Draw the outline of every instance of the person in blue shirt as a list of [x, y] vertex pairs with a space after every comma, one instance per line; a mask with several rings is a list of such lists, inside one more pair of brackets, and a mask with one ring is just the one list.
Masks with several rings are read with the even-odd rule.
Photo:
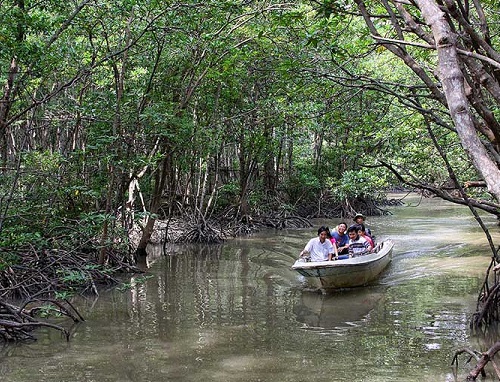
[[339, 255], [348, 254], [349, 242], [349, 238], [347, 234], [346, 235], [347, 225], [345, 222], [340, 222], [337, 226], [335, 231], [331, 233], [332, 237], [335, 238], [337, 248], [338, 252]]

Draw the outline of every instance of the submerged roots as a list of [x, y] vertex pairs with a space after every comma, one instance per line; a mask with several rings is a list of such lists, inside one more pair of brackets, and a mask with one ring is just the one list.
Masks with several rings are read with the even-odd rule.
[[60, 331], [68, 342], [70, 335], [69, 331], [63, 327], [40, 317], [63, 316], [70, 318], [74, 323], [84, 321], [83, 317], [77, 311], [68, 300], [60, 301], [49, 299], [31, 299], [19, 306], [8, 303], [4, 300], [0, 298], [0, 341], [5, 343], [12, 342], [18, 342], [34, 340], [36, 339], [33, 334], [33, 331], [38, 328], [45, 327]]
[[[457, 351], [453, 359], [453, 364], [458, 365], [458, 356], [462, 354], [468, 354], [468, 363], [474, 358], [476, 361], [476, 365], [469, 373], [467, 380], [474, 381], [480, 375], [486, 377], [485, 368], [490, 362], [499, 380], [500, 378], [500, 369], [493, 360], [494, 356], [500, 351], [500, 341], [498, 341], [498, 332], [500, 320], [500, 281], [498, 275], [500, 267], [497, 263], [498, 253], [498, 249], [491, 261], [481, 292], [478, 298], [477, 308], [471, 319], [470, 325], [472, 330], [477, 333], [481, 333], [492, 344], [486, 352], [479, 352], [475, 350], [467, 349], [462, 349]], [[492, 286], [489, 285], [492, 278]]]

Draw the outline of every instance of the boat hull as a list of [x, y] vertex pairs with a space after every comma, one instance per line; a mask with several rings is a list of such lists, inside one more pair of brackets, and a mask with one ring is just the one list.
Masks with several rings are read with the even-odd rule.
[[342, 260], [314, 262], [306, 262], [301, 259], [297, 260], [291, 268], [303, 275], [311, 286], [322, 289], [332, 289], [356, 287], [366, 285], [378, 278], [381, 273], [392, 260], [392, 252], [394, 244], [392, 240], [386, 240], [380, 244], [378, 252], [358, 257]]

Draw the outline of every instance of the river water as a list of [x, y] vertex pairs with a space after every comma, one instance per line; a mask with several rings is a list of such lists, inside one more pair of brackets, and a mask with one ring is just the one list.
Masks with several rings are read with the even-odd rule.
[[[92, 382], [121, 381], [125, 382], [174, 381], [186, 382], [245, 381], [251, 382], [316, 381], [454, 381], [456, 377], [450, 365], [455, 351], [466, 346], [485, 351], [481, 340], [471, 336], [468, 325], [490, 256], [486, 238], [467, 209], [435, 199], [422, 199], [412, 194], [404, 199], [405, 206], [391, 208], [393, 215], [367, 218], [367, 224], [380, 240], [391, 237], [395, 243], [393, 262], [374, 285], [325, 295], [309, 291], [300, 276], [289, 268], [309, 238], [315, 236], [318, 224], [335, 226], [338, 220], [317, 221], [314, 228], [263, 232], [249, 237], [229, 240], [221, 246], [187, 246], [172, 248], [168, 256], [157, 256], [149, 265], [146, 275], [126, 279], [124, 287], [102, 292], [98, 298], [76, 299], [75, 303], [87, 321], [71, 328], [72, 338], [68, 343], [54, 330], [41, 330], [35, 343], [5, 347], [0, 354], [0, 380], [11, 382], [53, 381]], [[485, 215], [485, 221], [495, 237], [500, 237], [494, 218]], [[463, 380], [469, 367], [461, 357], [457, 380]], [[491, 372], [485, 381], [494, 381]]]

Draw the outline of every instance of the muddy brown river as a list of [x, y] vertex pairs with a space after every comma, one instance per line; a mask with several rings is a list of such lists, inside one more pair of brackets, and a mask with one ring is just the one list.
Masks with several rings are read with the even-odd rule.
[[[289, 268], [309, 238], [315, 236], [318, 225], [335, 226], [340, 220], [317, 221], [314, 228], [261, 232], [250, 237], [229, 240], [221, 246], [181, 246], [169, 248], [168, 255], [156, 255], [150, 259], [146, 275], [124, 279], [131, 286], [104, 291], [97, 298], [75, 299], [75, 303], [87, 321], [72, 328], [71, 340], [67, 343], [56, 331], [38, 331], [38, 342], [2, 348], [0, 354], [0, 382], [59, 382], [149, 382], [168, 381], [191, 382], [251, 382], [416, 381], [455, 381], [454, 371], [450, 365], [455, 351], [467, 345], [485, 351], [481, 340], [471, 335], [468, 325], [490, 256], [485, 236], [466, 208], [433, 199], [420, 200], [416, 195], [404, 198], [405, 206], [391, 208], [393, 215], [367, 218], [367, 224], [380, 240], [391, 238], [395, 243], [393, 261], [377, 282], [370, 286], [324, 295], [310, 291], [300, 276]], [[485, 215], [485, 221], [495, 238], [500, 239], [495, 219]], [[458, 369], [458, 380], [463, 380], [468, 366]], [[485, 381], [494, 381], [491, 372]]]

